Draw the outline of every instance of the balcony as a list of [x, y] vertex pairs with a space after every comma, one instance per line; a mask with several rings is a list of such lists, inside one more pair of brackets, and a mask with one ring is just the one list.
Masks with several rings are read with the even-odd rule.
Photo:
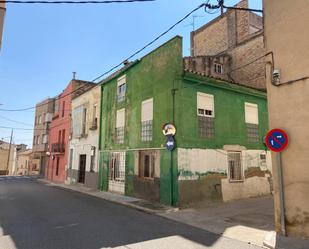
[[51, 148], [51, 152], [54, 153], [64, 153], [65, 151], [65, 144], [63, 143], [55, 143], [53, 144], [52, 144]]
[[33, 145], [33, 151], [36, 152], [44, 152], [48, 150], [48, 144], [46, 143], [42, 144], [37, 144]]

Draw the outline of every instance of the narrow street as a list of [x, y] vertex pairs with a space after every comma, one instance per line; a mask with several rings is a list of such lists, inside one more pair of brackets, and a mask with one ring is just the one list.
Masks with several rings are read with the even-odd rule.
[[254, 248], [259, 248], [239, 241], [226, 238], [186, 225], [119, 205], [113, 204], [98, 198], [88, 196], [83, 194], [45, 185], [32, 178], [25, 177], [0, 177], [0, 248], [5, 249], [17, 248], [21, 249], [50, 248], [65, 249], [74, 248], [93, 249], [106, 248], [165, 248], [225, 248], [231, 249]]

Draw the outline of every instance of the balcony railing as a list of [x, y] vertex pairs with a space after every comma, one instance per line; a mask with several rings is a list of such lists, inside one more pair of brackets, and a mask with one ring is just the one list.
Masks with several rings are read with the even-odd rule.
[[51, 148], [51, 152], [54, 153], [64, 153], [65, 151], [65, 144], [61, 143], [55, 143], [53, 144], [52, 144]]

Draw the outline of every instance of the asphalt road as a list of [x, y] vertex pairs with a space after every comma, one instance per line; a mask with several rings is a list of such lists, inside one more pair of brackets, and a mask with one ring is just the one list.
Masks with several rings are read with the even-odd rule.
[[75, 192], [62, 189], [58, 187], [48, 186], [34, 179], [23, 177], [0, 177], [0, 249], [9, 249], [13, 248], [26, 249], [89, 249], [112, 248], [159, 248], [174, 249], [205, 248], [240, 249], [246, 248], [255, 249], [260, 248], [239, 241], [221, 237], [215, 234], [154, 215], [148, 214], [123, 206], [108, 202], [102, 199]]

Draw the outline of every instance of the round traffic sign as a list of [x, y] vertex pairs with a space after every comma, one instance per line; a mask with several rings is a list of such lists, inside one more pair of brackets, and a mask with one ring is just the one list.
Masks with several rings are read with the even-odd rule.
[[167, 123], [163, 125], [162, 129], [163, 135], [167, 136], [172, 135], [173, 137], [176, 133], [176, 126], [175, 128], [174, 124], [170, 123]]
[[175, 145], [175, 141], [173, 136], [172, 135], [168, 135], [167, 137], [166, 148], [167, 150], [172, 151], [174, 149]]
[[280, 129], [273, 129], [269, 131], [266, 136], [266, 144], [269, 149], [275, 152], [279, 152], [283, 150], [287, 147], [288, 143], [288, 137], [286, 132]]

